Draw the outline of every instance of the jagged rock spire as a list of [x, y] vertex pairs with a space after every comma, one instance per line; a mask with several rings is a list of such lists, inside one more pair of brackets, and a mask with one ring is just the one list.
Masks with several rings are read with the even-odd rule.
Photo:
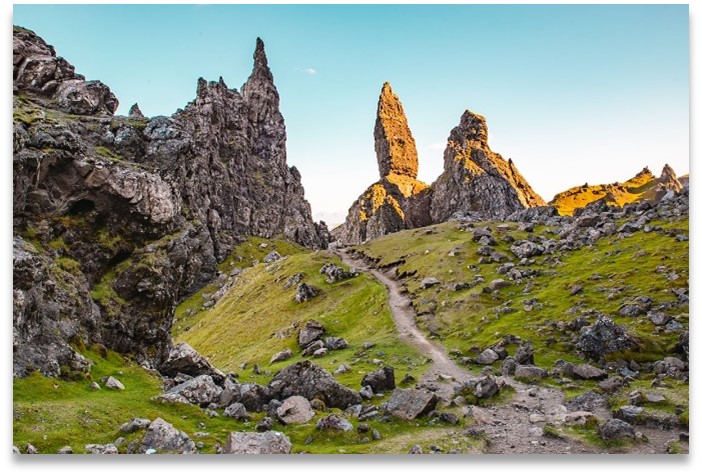
[[242, 88], [242, 95], [246, 98], [252, 94], [251, 90], [256, 89], [256, 85], [266, 84], [267, 85], [273, 86], [273, 81], [274, 79], [269, 67], [265, 51], [265, 46], [263, 42], [260, 38], [257, 38], [256, 45], [253, 57], [254, 61], [254, 66], [251, 74], [247, 81]]
[[467, 109], [463, 114], [460, 121], [459, 127], [462, 131], [462, 136], [466, 141], [475, 142], [482, 148], [489, 149], [488, 142], [488, 130], [485, 117], [474, 113]]
[[663, 168], [660, 176], [658, 179], [659, 184], [663, 185], [667, 190], [673, 190], [679, 192], [683, 187], [681, 183], [678, 179], [676, 173], [670, 165], [666, 163]]
[[141, 111], [137, 102], [130, 107], [128, 114], [128, 117], [134, 119], [144, 119], [145, 117]]
[[384, 82], [378, 102], [376, 122], [374, 132], [376, 154], [381, 178], [394, 174], [416, 179], [418, 168], [418, 159], [416, 145], [408, 124], [403, 108], [398, 96], [394, 93], [390, 83]]

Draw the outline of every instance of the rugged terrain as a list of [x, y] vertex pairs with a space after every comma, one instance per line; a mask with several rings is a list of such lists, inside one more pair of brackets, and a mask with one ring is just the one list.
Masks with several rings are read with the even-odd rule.
[[507, 161], [489, 148], [487, 124], [484, 117], [466, 110], [462, 116], [459, 125], [450, 132], [444, 154], [444, 171], [430, 187], [417, 180], [418, 160], [416, 146], [400, 101], [388, 83], [384, 83], [379, 99], [374, 134], [376, 153], [381, 179], [366, 190], [350, 208], [344, 224], [333, 230], [334, 239], [346, 244], [357, 244], [394, 232], [443, 222], [453, 217], [471, 215], [491, 219], [503, 219], [517, 211], [546, 204], [519, 172], [511, 159]]
[[217, 266], [237, 243], [252, 235], [268, 237], [281, 236], [310, 248], [325, 247], [329, 239], [325, 225], [313, 223], [297, 169], [286, 164], [284, 121], [278, 109], [279, 99], [260, 39], [256, 43], [253, 72], [240, 91], [228, 88], [222, 79], [217, 82], [198, 81], [196, 99], [170, 117], [145, 118], [135, 104], [128, 117], [114, 116], [118, 101], [107, 86], [97, 81], [87, 81], [35, 33], [15, 26], [13, 42], [13, 97], [14, 375], [26, 375], [35, 368], [50, 376], [87, 372], [90, 366], [69, 343], [100, 344], [158, 366], [169, 351], [171, 322], [176, 303], [213, 278]]
[[261, 40], [257, 41], [252, 75], [239, 93], [220, 82], [199, 81], [195, 100], [171, 117], [145, 118], [135, 104], [127, 117], [113, 116], [118, 101], [103, 83], [87, 81], [31, 31], [14, 28], [14, 151], [13, 452], [30, 453], [674, 453], [688, 453], [689, 382], [689, 190], [668, 166], [658, 179], [646, 170], [624, 185], [628, 205], [602, 198], [606, 195], [577, 189], [554, 206], [545, 206], [512, 165], [488, 149], [485, 119], [467, 111], [451, 134], [443, 177], [429, 188], [416, 179], [418, 155], [398, 98], [386, 83], [379, 99], [375, 136], [381, 180], [356, 202], [343, 231], [354, 246], [330, 245], [325, 225], [312, 223], [297, 171], [286, 164], [284, 124]]

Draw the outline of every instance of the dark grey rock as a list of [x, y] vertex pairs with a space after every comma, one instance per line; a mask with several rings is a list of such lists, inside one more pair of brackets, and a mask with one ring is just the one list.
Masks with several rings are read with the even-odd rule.
[[395, 388], [390, 398], [386, 403], [385, 410], [394, 417], [405, 420], [413, 420], [418, 417], [426, 414], [433, 410], [438, 402], [438, 399], [435, 393], [419, 389], [407, 389]]
[[160, 418], [156, 418], [148, 427], [137, 452], [141, 454], [155, 450], [162, 453], [170, 453], [191, 454], [196, 452], [196, 448], [194, 442], [183, 432], [175, 428], [169, 423]]
[[380, 393], [389, 390], [395, 389], [396, 385], [395, 383], [394, 368], [387, 366], [365, 375], [362, 380], [361, 385], [364, 386], [370, 386], [374, 393]]

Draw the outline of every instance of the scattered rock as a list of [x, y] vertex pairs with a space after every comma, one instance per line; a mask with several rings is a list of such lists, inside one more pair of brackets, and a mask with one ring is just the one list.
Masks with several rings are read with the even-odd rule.
[[617, 440], [633, 440], [635, 436], [634, 428], [628, 423], [622, 420], [616, 419], [608, 419], [599, 429], [599, 433], [602, 439], [606, 441]]
[[385, 405], [385, 410], [393, 416], [400, 419], [407, 420], [412, 420], [418, 417], [426, 414], [433, 410], [438, 402], [438, 399], [435, 393], [419, 389], [406, 389], [396, 388]]
[[291, 349], [286, 348], [282, 351], [275, 354], [271, 357], [270, 361], [271, 365], [273, 363], [284, 361], [290, 359], [293, 355], [293, 353]]
[[112, 376], [110, 376], [105, 379], [104, 383], [106, 387], [115, 390], [124, 390], [125, 386], [117, 379]]
[[324, 341], [324, 345], [327, 349], [332, 350], [340, 350], [348, 348], [349, 344], [345, 339], [338, 337], [327, 337]]
[[344, 432], [353, 431], [353, 425], [346, 419], [341, 417], [336, 414], [332, 414], [328, 416], [321, 418], [317, 421], [317, 429], [321, 430], [344, 431]]
[[226, 376], [220, 371], [212, 366], [207, 359], [203, 357], [189, 345], [183, 342], [175, 345], [170, 350], [167, 358], [159, 369], [162, 374], [173, 378], [180, 373], [194, 377], [205, 375], [211, 376], [213, 381], [218, 385], [222, 385]]
[[282, 400], [294, 395], [300, 395], [311, 401], [316, 398], [321, 399], [327, 407], [339, 408], [344, 409], [351, 405], [362, 403], [359, 393], [338, 383], [331, 374], [308, 359], [294, 364], [283, 369], [276, 373], [269, 385], [274, 398]]
[[304, 397], [295, 395], [287, 398], [282, 403], [282, 404], [276, 411], [277, 418], [286, 425], [296, 423], [305, 423], [309, 421], [314, 417], [315, 413], [312, 409], [309, 401]]
[[112, 454], [118, 454], [118, 448], [113, 444], [100, 445], [98, 444], [89, 444], [85, 446], [85, 448], [88, 454], [95, 454], [99, 455]]
[[303, 282], [298, 285], [295, 297], [295, 301], [298, 303], [302, 303], [307, 301], [321, 294], [322, 290], [317, 287]]
[[578, 378], [584, 380], [602, 380], [607, 378], [607, 372], [603, 370], [597, 368], [589, 364], [581, 364], [573, 366], [573, 375]]
[[301, 348], [306, 348], [313, 342], [319, 339], [326, 331], [324, 327], [317, 320], [311, 320], [306, 322], [302, 329], [298, 332], [298, 342]]
[[255, 428], [257, 432], [264, 432], [272, 430], [274, 425], [274, 420], [270, 417], [266, 416], [260, 421], [256, 424]]
[[289, 454], [292, 448], [291, 442], [287, 436], [282, 433], [274, 431], [267, 431], [262, 433], [246, 432], [233, 432], [228, 436], [226, 444], [223, 450], [223, 454]]
[[130, 421], [125, 423], [120, 426], [120, 431], [126, 433], [133, 433], [140, 430], [147, 428], [150, 424], [151, 420], [140, 418], [135, 418]]
[[276, 251], [272, 251], [266, 255], [263, 259], [264, 264], [265, 263], [269, 263], [280, 260], [281, 259], [281, 255]]
[[515, 378], [526, 380], [531, 382], [544, 379], [548, 376], [548, 372], [544, 369], [533, 365], [518, 365], [515, 370], [514, 375]]
[[191, 403], [197, 405], [206, 405], [218, 400], [223, 390], [215, 385], [210, 375], [201, 375], [172, 388], [166, 392], [156, 397], [158, 399], [171, 402]]
[[577, 342], [577, 347], [587, 356], [598, 360], [607, 354], [631, 348], [635, 346], [634, 340], [625, 332], [624, 328], [616, 324], [609, 318], [605, 316], [599, 316], [594, 325], [583, 327], [580, 331], [580, 335]]
[[225, 408], [224, 415], [228, 417], [233, 418], [239, 421], [248, 421], [252, 418], [248, 413], [245, 406], [241, 403], [232, 403], [232, 404]]
[[372, 372], [364, 376], [361, 383], [362, 386], [370, 386], [374, 393], [378, 393], [389, 390], [393, 390], [396, 386], [395, 383], [394, 368], [385, 366], [378, 370]]
[[195, 453], [196, 449], [194, 442], [183, 432], [175, 428], [169, 423], [159, 417], [150, 424], [138, 449], [138, 453], [142, 454], [146, 453], [150, 450], [156, 450], [157, 452], [187, 454]]
[[475, 362], [482, 365], [489, 365], [500, 359], [499, 356], [493, 349], [489, 348], [482, 352], [475, 358]]
[[71, 446], [65, 446], [58, 450], [57, 454], [73, 454], [73, 450]]
[[323, 274], [327, 276], [326, 281], [331, 284], [338, 281], [351, 278], [358, 276], [358, 273], [352, 270], [348, 272], [343, 269], [343, 268], [332, 263], [326, 263], [320, 270], [320, 274]]
[[420, 286], [423, 289], [427, 289], [429, 288], [440, 284], [439, 280], [433, 277], [427, 277], [422, 280]]

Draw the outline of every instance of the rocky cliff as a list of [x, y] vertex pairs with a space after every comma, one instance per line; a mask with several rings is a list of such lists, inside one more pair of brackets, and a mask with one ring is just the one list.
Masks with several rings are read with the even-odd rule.
[[546, 204], [533, 190], [511, 161], [506, 161], [498, 154], [491, 151], [487, 142], [487, 126], [483, 117], [466, 110], [458, 127], [452, 129], [444, 155], [444, 172], [430, 187], [417, 180], [418, 158], [415, 144], [399, 99], [392, 91], [389, 83], [385, 83], [380, 95], [375, 130], [375, 147], [381, 180], [370, 186], [353, 204], [343, 225], [333, 231], [335, 238], [346, 244], [356, 244], [394, 232], [445, 221], [455, 215], [477, 214], [485, 218], [505, 218], [516, 211]]
[[375, 148], [381, 180], [373, 184], [354, 202], [350, 209], [345, 222], [335, 233], [336, 238], [346, 243], [359, 243], [401, 230], [427, 224], [428, 214], [416, 213], [421, 204], [428, 202], [425, 198], [427, 185], [417, 179], [418, 157], [415, 143], [399, 98], [393, 91], [390, 84], [386, 82], [382, 88], [378, 103], [374, 132]]
[[168, 352], [174, 306], [179, 300], [213, 277], [217, 265], [245, 236], [283, 236], [311, 248], [325, 247], [330, 239], [324, 223], [314, 224], [297, 169], [286, 165], [285, 124], [278, 108], [279, 98], [260, 38], [256, 43], [253, 72], [240, 91], [229, 89], [221, 78], [216, 82], [198, 81], [196, 99], [170, 117], [145, 118], [136, 104], [127, 117], [113, 115], [119, 103], [108, 87], [98, 81], [88, 81], [33, 32], [15, 26], [13, 42], [13, 158], [14, 309], [13, 320], [14, 375], [21, 376], [36, 368], [49, 376], [87, 371], [87, 363], [78, 352], [83, 344], [100, 344], [157, 365]]
[[611, 206], [620, 206], [644, 200], [651, 201], [660, 200], [668, 191], [680, 192], [684, 187], [682, 182], [677, 178], [676, 174], [670, 165], [666, 164], [663, 168], [659, 177], [656, 177], [647, 166], [630, 179], [622, 183], [602, 184], [594, 185], [586, 184], [568, 189], [555, 195], [553, 199], [549, 204], [557, 208], [561, 215], [571, 215], [576, 209], [585, 207], [589, 204], [600, 200]]
[[444, 171], [432, 186], [433, 194], [431, 205], [431, 217], [434, 222], [443, 222], [457, 213], [475, 212], [486, 218], [504, 218], [517, 211], [532, 207], [545, 205], [543, 199], [533, 190], [524, 177], [520, 174], [512, 160], [505, 161], [500, 155], [492, 151], [487, 142], [488, 132], [485, 118], [470, 111], [465, 111], [458, 126], [451, 131], [444, 154]]

